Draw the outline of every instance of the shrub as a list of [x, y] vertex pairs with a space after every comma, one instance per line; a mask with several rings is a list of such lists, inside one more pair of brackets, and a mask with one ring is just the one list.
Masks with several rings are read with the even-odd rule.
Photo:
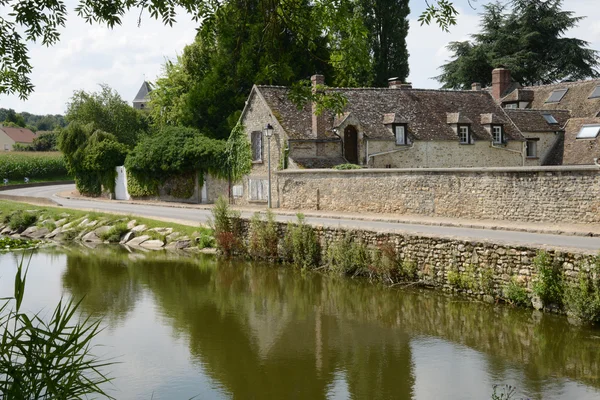
[[480, 272], [480, 289], [486, 294], [492, 294], [494, 291], [494, 269], [488, 266], [483, 266]]
[[531, 304], [530, 299], [526, 289], [523, 285], [519, 283], [516, 277], [512, 277], [509, 283], [505, 286], [504, 291], [504, 297], [511, 303], [515, 305], [519, 305], [526, 306]]
[[216, 202], [212, 210], [212, 214], [213, 218], [211, 222], [214, 231], [217, 247], [224, 255], [229, 256], [241, 252], [243, 249], [242, 233], [243, 234], [242, 224], [239, 212], [231, 210], [227, 201], [224, 197], [220, 197]]
[[319, 267], [321, 255], [321, 248], [316, 234], [313, 228], [304, 222], [304, 216], [301, 214], [297, 214], [297, 223], [288, 223], [282, 246], [282, 257], [284, 261], [289, 262], [301, 268], [314, 268]]
[[347, 275], [357, 275], [364, 273], [368, 270], [372, 260], [370, 254], [366, 245], [362, 243], [357, 243], [353, 241], [350, 235], [346, 235], [342, 240], [339, 240], [330, 245], [327, 252], [327, 264], [332, 271]]
[[213, 235], [211, 234], [201, 233], [197, 240], [198, 246], [200, 249], [209, 248], [214, 248], [215, 246], [215, 239]]
[[363, 168], [359, 166], [359, 165], [347, 163], [348, 164], [340, 164], [333, 167], [333, 169], [338, 170], [348, 170], [359, 169]]
[[159, 193], [158, 189], [159, 181], [155, 179], [148, 177], [141, 176], [136, 174], [131, 171], [127, 170], [127, 181], [128, 193], [133, 197], [144, 197], [157, 196]]
[[563, 304], [564, 284], [563, 275], [558, 264], [556, 263], [552, 263], [549, 255], [546, 252], [542, 251], [537, 254], [533, 261], [534, 266], [538, 274], [533, 286], [533, 291], [541, 300], [544, 305], [555, 304], [560, 306]]
[[567, 285], [565, 292], [565, 305], [568, 312], [577, 318], [585, 322], [595, 323], [600, 322], [600, 268], [597, 261], [592, 267], [589, 273], [580, 270], [577, 282]]
[[125, 222], [121, 222], [114, 225], [106, 232], [100, 235], [100, 238], [111, 243], [115, 243], [119, 242], [124, 235], [129, 231]]
[[10, 217], [8, 223], [11, 230], [15, 230], [21, 232], [36, 223], [37, 217], [35, 214], [25, 211], [20, 210], [13, 213]]
[[250, 222], [249, 242], [248, 249], [250, 256], [257, 259], [268, 259], [273, 260], [278, 258], [278, 244], [279, 240], [278, 236], [277, 227], [273, 213], [268, 209], [266, 221], [264, 221], [259, 213], [255, 213]]

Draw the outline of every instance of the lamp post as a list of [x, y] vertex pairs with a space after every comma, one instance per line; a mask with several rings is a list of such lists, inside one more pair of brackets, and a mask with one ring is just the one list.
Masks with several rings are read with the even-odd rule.
[[268, 123], [265, 128], [264, 133], [268, 140], [268, 144], [267, 148], [268, 152], [268, 206], [269, 210], [272, 206], [271, 185], [271, 165], [270, 144], [270, 140], [273, 133], [273, 129], [272, 124]]

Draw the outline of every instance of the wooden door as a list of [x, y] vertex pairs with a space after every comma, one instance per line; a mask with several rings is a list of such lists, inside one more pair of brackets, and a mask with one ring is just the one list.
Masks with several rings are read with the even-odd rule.
[[344, 156], [348, 162], [354, 164], [358, 164], [358, 134], [356, 128], [351, 125], [345, 128], [344, 133]]

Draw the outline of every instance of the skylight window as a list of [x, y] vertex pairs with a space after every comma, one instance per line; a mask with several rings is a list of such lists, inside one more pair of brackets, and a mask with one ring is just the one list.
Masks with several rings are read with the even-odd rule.
[[568, 89], [557, 89], [559, 90], [554, 90], [550, 96], [547, 100], [546, 103], [555, 103], [560, 102], [566, 93], [567, 93]]
[[590, 96], [589, 99], [591, 99], [600, 98], [600, 85], [598, 85], [594, 90]]
[[548, 114], [542, 114], [547, 123], [552, 124], [558, 124], [558, 121], [552, 116], [554, 115]]
[[597, 138], [597, 137], [600, 132], [600, 125], [584, 125], [579, 132], [576, 137], [578, 139], [593, 139]]

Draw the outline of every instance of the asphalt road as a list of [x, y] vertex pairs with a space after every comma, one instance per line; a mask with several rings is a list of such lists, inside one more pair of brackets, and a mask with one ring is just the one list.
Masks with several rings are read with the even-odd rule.
[[[600, 238], [560, 235], [541, 234], [515, 231], [480, 229], [424, 225], [348, 219], [306, 217], [307, 223], [332, 227], [345, 227], [387, 231], [392, 230], [415, 234], [421, 234], [468, 239], [486, 240], [501, 244], [544, 246], [551, 248], [574, 249], [586, 251], [600, 251]], [[90, 209], [107, 212], [121, 213], [190, 223], [197, 222], [206, 222], [210, 217], [210, 210], [200, 209], [178, 208], [159, 205], [141, 205], [116, 202], [81, 200], [60, 198], [55, 194], [74, 190], [74, 185], [55, 185], [57, 186], [34, 187], [15, 189], [0, 192], [8, 195], [39, 197], [49, 198], [67, 208], [80, 209]], [[283, 215], [275, 215], [278, 221], [287, 221], [295, 219], [295, 217]], [[244, 217], [249, 217], [252, 213], [242, 213]]]

